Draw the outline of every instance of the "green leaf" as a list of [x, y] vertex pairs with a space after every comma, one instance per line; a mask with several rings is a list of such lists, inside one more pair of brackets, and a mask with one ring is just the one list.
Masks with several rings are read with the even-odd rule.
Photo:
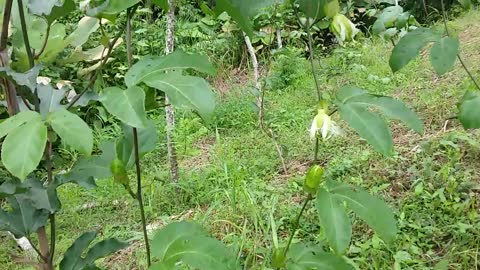
[[331, 0], [298, 0], [295, 2], [297, 2], [301, 11], [305, 13], [309, 18], [320, 20], [326, 16], [325, 8], [330, 1], [331, 3]]
[[64, 43], [67, 45], [70, 45], [74, 47], [78, 47], [83, 45], [83, 44], [87, 42], [91, 34], [95, 32], [99, 27], [99, 19], [91, 17], [83, 17], [79, 22], [77, 28], [66, 38]]
[[65, 98], [66, 90], [60, 89], [54, 89], [49, 83], [48, 85], [38, 84], [37, 89], [38, 97], [40, 101], [40, 113], [43, 117], [47, 117], [48, 113], [54, 112], [64, 107], [60, 102]]
[[21, 86], [25, 86], [29, 88], [32, 92], [36, 89], [37, 84], [36, 80], [42, 67], [43, 66], [37, 65], [28, 71], [24, 73], [18, 73], [7, 67], [0, 67], [0, 76], [5, 77], [7, 77], [12, 80], [18, 85]]
[[27, 188], [24, 183], [21, 182], [16, 179], [9, 179], [0, 184], [0, 200], [15, 194], [27, 192]]
[[351, 209], [363, 220], [385, 241], [389, 243], [393, 242], [397, 233], [397, 227], [395, 218], [392, 211], [385, 202], [371, 195], [359, 187], [355, 187], [330, 181], [329, 180], [330, 193], [334, 196], [346, 202], [349, 208]]
[[13, 116], [8, 118], [0, 124], [0, 138], [2, 138], [12, 131], [13, 130], [26, 123], [32, 121], [36, 122], [41, 121], [41, 116], [37, 112], [31, 111], [23, 111]]
[[85, 155], [90, 155], [92, 151], [93, 147], [93, 135], [92, 131], [88, 125], [78, 116], [70, 112], [65, 109], [61, 109], [50, 114], [47, 121], [50, 123], [53, 129], [66, 145], [68, 145], [81, 153]]
[[36, 169], [42, 158], [47, 139], [47, 128], [41, 120], [34, 120], [28, 122], [21, 126], [16, 128], [7, 135], [3, 144], [1, 156], [4, 165], [7, 170], [15, 176], [23, 180], [32, 172]]
[[444, 37], [434, 44], [430, 51], [431, 61], [432, 65], [439, 76], [444, 74], [453, 69], [459, 50], [460, 44], [458, 38], [448, 37]]
[[208, 120], [213, 113], [215, 106], [215, 97], [208, 84], [204, 79], [190, 76], [186, 76], [176, 73], [169, 73], [169, 74], [150, 76], [144, 79], [144, 82], [149, 86], [164, 92], [168, 97], [173, 106], [184, 109], [191, 109], [197, 112], [203, 119]]
[[141, 87], [133, 86], [126, 90], [116, 87], [111, 87], [104, 89], [102, 94], [100, 96], [100, 100], [108, 112], [116, 117], [123, 122], [133, 127], [140, 128], [146, 128], [148, 125], [145, 109], [145, 93]]
[[346, 103], [351, 104], [362, 104], [366, 106], [370, 106], [381, 111], [383, 113], [389, 118], [399, 120], [403, 122], [410, 128], [414, 130], [420, 134], [423, 134], [424, 130], [423, 124], [416, 114], [412, 111], [402, 102], [394, 99], [390, 97], [373, 95], [367, 94], [356, 96], [347, 100]]
[[352, 232], [351, 222], [341, 201], [333, 196], [327, 191], [322, 188], [317, 192], [316, 203], [317, 211], [320, 218], [320, 223], [325, 232], [330, 245], [336, 254], [342, 254], [346, 251], [350, 244]]
[[27, 6], [30, 12], [31, 13], [40, 16], [45, 15], [49, 15], [51, 12], [53, 7], [56, 6], [60, 6], [62, 5], [62, 1], [56, 0], [28, 0]]
[[465, 129], [476, 129], [480, 128], [480, 93], [477, 91], [467, 91], [462, 101], [459, 106], [459, 113], [458, 117]]
[[22, 194], [20, 195], [11, 196], [7, 198], [11, 208], [9, 212], [0, 209], [0, 230], [11, 232], [17, 238], [28, 236], [37, 231], [41, 227], [46, 225], [49, 216], [49, 212], [45, 210], [40, 210], [35, 208], [31, 200]]
[[181, 51], [176, 51], [166, 56], [147, 56], [132, 66], [125, 76], [125, 82], [128, 88], [129, 87], [139, 84], [145, 79], [149, 77], [161, 75], [168, 71], [172, 71], [186, 69], [192, 69], [212, 75], [216, 73], [215, 67], [209, 61], [208, 57], [194, 54], [188, 54]]
[[352, 268], [340, 257], [336, 255], [329, 253], [323, 251], [322, 247], [314, 247], [308, 246], [302, 243], [296, 243], [291, 246], [287, 255], [287, 270], [310, 270], [314, 269], [319, 270], [351, 270]]
[[[129, 170], [134, 164], [135, 160], [133, 138], [133, 128], [127, 125], [122, 125], [123, 135], [117, 143], [116, 148], [116, 152], [118, 157]], [[147, 128], [137, 130], [138, 138], [139, 149], [139, 153], [140, 157], [154, 150], [158, 139], [156, 127], [153, 121], [149, 120], [148, 123]]]
[[386, 28], [392, 27], [396, 21], [403, 12], [403, 8], [400, 6], [391, 6], [385, 8], [378, 17], [377, 22], [381, 22]]
[[379, 152], [387, 156], [391, 155], [393, 151], [393, 140], [387, 125], [383, 119], [376, 114], [369, 111], [361, 104], [348, 104], [340, 104], [338, 108], [341, 118], [347, 122], [353, 129]]
[[85, 257], [82, 257], [82, 255], [86, 250], [98, 234], [95, 232], [87, 232], [78, 238], [68, 249], [65, 253], [63, 258], [60, 264], [60, 270], [73, 270], [96, 269], [95, 265], [95, 261], [101, 258], [105, 257], [118, 251], [128, 246], [128, 243], [121, 242], [115, 239], [110, 239], [104, 240], [98, 243], [89, 249]]
[[25, 198], [31, 200], [34, 207], [39, 210], [43, 209], [49, 211], [50, 213], [54, 213], [60, 210], [61, 204], [57, 194], [56, 187], [53, 185], [49, 185], [45, 186], [39, 179], [35, 178], [30, 178], [25, 181], [25, 185], [28, 189], [24, 194]]
[[356, 96], [359, 96], [367, 93], [363, 90], [355, 86], [351, 85], [347, 85], [338, 90], [336, 94], [336, 99], [341, 103], [345, 103], [350, 99]]
[[[72, 0], [64, 0], [62, 5], [54, 5], [50, 13], [46, 18], [49, 25], [50, 25], [56, 20], [65, 16], [74, 11], [75, 11], [76, 7], [75, 2]], [[37, 0], [32, 0], [35, 1]]]
[[[251, 20], [251, 15], [252, 17], [255, 9], [251, 8], [253, 1], [249, 0], [217, 0], [216, 5], [214, 9], [215, 14], [219, 15], [224, 12], [227, 12], [232, 18], [239, 26], [249, 37], [253, 37], [254, 33], [253, 28], [253, 20]], [[258, 0], [257, 3], [262, 4], [266, 0]]]
[[116, 0], [109, 0], [108, 4], [105, 9], [102, 10], [101, 14], [104, 15], [112, 15], [120, 13], [140, 2], [140, 0], [124, 0], [120, 1]]
[[171, 223], [157, 232], [152, 242], [152, 255], [159, 259], [158, 263], [149, 269], [169, 269], [178, 262], [182, 262], [196, 269], [204, 270], [217, 269], [236, 269], [235, 264], [235, 258], [223, 244], [216, 239], [207, 237], [206, 234], [201, 227], [195, 224], [186, 222]]
[[416, 58], [422, 49], [429, 43], [439, 40], [439, 35], [435, 33], [429, 28], [418, 28], [413, 31], [408, 33], [402, 37], [395, 47], [391, 55], [389, 62], [391, 68], [394, 73], [401, 69], [405, 66], [411, 61]]
[[94, 179], [106, 179], [112, 176], [110, 169], [110, 164], [115, 158], [115, 144], [113, 140], [104, 142], [100, 146], [101, 154], [89, 157], [82, 157], [79, 159], [68, 173], [56, 177], [56, 186], [72, 182], [88, 189], [96, 187]]
[[75, 265], [81, 264], [82, 258], [81, 256], [95, 238], [97, 234], [96, 232], [87, 232], [80, 236], [67, 250], [64, 255], [64, 257], [60, 264], [60, 270], [71, 270], [80, 269]]
[[152, 2], [156, 5], [163, 9], [164, 11], [168, 12], [169, 9], [168, 0], [153, 0]]

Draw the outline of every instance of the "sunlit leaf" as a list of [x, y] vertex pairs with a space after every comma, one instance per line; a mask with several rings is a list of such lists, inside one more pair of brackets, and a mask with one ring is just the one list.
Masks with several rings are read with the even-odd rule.
[[146, 128], [148, 125], [145, 109], [145, 93], [141, 87], [133, 86], [126, 90], [116, 87], [111, 87], [104, 89], [100, 97], [100, 100], [109, 113], [113, 115], [123, 122], [133, 127], [142, 128]]
[[93, 145], [93, 135], [92, 131], [88, 125], [78, 116], [70, 112], [65, 109], [61, 109], [54, 112], [49, 115], [47, 120], [51, 125], [53, 129], [66, 145], [68, 145], [81, 153], [86, 155], [90, 155], [92, 151]]
[[62, 99], [65, 99], [66, 91], [62, 89], [57, 89], [53, 88], [50, 84], [45, 85], [41, 84], [38, 84], [37, 89], [38, 97], [40, 101], [40, 112], [43, 117], [47, 117], [48, 113], [54, 112], [64, 107], [61, 103]]
[[0, 138], [4, 137], [5, 136], [13, 130], [27, 122], [32, 121], [39, 121], [41, 120], [41, 116], [37, 112], [31, 111], [23, 111], [13, 116], [8, 118], [1, 123], [0, 124]]
[[152, 270], [156, 269], [160, 270], [170, 269], [174, 269], [173, 267], [176, 263], [181, 262], [194, 268], [202, 270], [220, 269], [231, 270], [236, 269], [235, 263], [236, 259], [224, 245], [216, 239], [208, 237], [201, 227], [195, 224], [186, 222], [171, 223], [157, 232], [152, 242], [152, 255], [160, 260], [159, 262], [151, 267]]
[[2, 161], [6, 169], [15, 176], [23, 180], [32, 172], [36, 169], [42, 158], [47, 139], [47, 128], [41, 120], [34, 120], [28, 122], [21, 126], [16, 128], [7, 135], [3, 144], [1, 156], [2, 157]]
[[125, 82], [128, 87], [141, 83], [146, 78], [158, 75], [161, 75], [168, 71], [171, 71], [187, 69], [192, 69], [212, 75], [216, 72], [215, 68], [208, 59], [208, 57], [195, 54], [188, 54], [181, 51], [176, 51], [166, 56], [147, 56], [132, 66], [125, 76]]
[[165, 92], [173, 106], [184, 109], [190, 109], [196, 111], [202, 118], [206, 120], [210, 119], [215, 108], [215, 97], [207, 82], [202, 78], [190, 76], [186, 76], [176, 73], [171, 73], [167, 74], [150, 76], [143, 80], [145, 84], [161, 91]]

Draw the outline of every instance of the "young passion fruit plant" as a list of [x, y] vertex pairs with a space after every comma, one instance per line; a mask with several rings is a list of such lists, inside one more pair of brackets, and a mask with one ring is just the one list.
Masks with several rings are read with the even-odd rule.
[[[208, 119], [215, 106], [214, 96], [207, 82], [199, 77], [185, 75], [185, 70], [193, 69], [201, 73], [214, 74], [215, 70], [206, 57], [188, 54], [178, 51], [167, 56], [147, 56], [131, 66], [125, 76], [125, 85], [103, 88], [97, 94], [93, 90], [96, 80], [102, 73], [102, 69], [126, 29], [127, 52], [131, 57], [131, 21], [137, 8], [142, 3], [138, 0], [114, 1], [93, 1], [85, 6], [87, 16], [80, 21], [78, 29], [69, 35], [65, 35], [65, 27], [55, 21], [77, 8], [72, 0], [59, 1], [41, 0], [24, 2], [9, 0], [3, 0], [4, 25], [0, 46], [3, 66], [0, 71], [3, 81], [10, 117], [0, 124], [0, 137], [4, 137], [1, 158], [6, 169], [12, 174], [12, 178], [0, 185], [0, 198], [7, 198], [8, 208], [0, 210], [0, 229], [12, 232], [17, 237], [25, 237], [34, 246], [40, 260], [39, 267], [49, 270], [56, 269], [55, 251], [56, 225], [55, 218], [61, 206], [56, 189], [63, 184], [73, 183], [89, 188], [95, 188], [95, 179], [112, 177], [126, 189], [126, 193], [139, 200], [148, 264], [153, 269], [178, 269], [179, 263], [197, 269], [238, 269], [240, 264], [236, 256], [219, 241], [211, 237], [197, 224], [186, 222], [172, 223], [157, 232], [151, 243], [146, 233], [142, 199], [140, 157], [154, 148], [157, 136], [155, 127], [145, 111], [145, 88], [151, 88], [166, 93], [173, 106], [195, 110], [203, 119]], [[343, 258], [351, 242], [352, 226], [347, 211], [351, 210], [372, 227], [386, 243], [394, 241], [397, 230], [393, 213], [386, 204], [360, 188], [323, 178], [323, 168], [314, 164], [308, 172], [304, 184], [305, 200], [292, 229], [288, 242], [284, 245], [275, 245], [272, 250], [271, 267], [277, 269], [353, 269]], [[350, 85], [339, 90], [334, 99], [319, 99], [319, 112], [314, 121], [313, 135], [327, 138], [333, 122], [330, 117], [335, 111], [378, 151], [385, 155], [393, 154], [392, 137], [385, 121], [379, 114], [402, 121], [417, 132], [423, 132], [422, 122], [404, 104], [389, 97], [373, 95]], [[78, 238], [63, 256], [59, 266], [61, 270], [98, 269], [95, 265], [96, 260], [126, 247], [126, 243], [113, 239], [103, 240], [89, 248], [97, 233], [87, 232]], [[78, 106], [86, 105], [93, 98], [100, 101], [109, 113], [122, 122], [124, 132], [115, 140], [107, 141], [98, 146], [99, 154], [92, 155], [94, 147], [92, 130], [76, 113]], [[43, 65], [73, 63], [86, 60], [95, 64], [84, 73], [91, 76], [84, 90], [68, 94], [65, 89], [55, 89], [49, 84], [38, 84], [37, 79]], [[293, 239], [306, 206], [312, 199], [316, 201], [320, 224], [328, 239], [329, 249], [307, 243], [293, 243]], [[214, 10], [218, 15], [226, 11], [249, 36], [253, 34], [251, 21], [253, 2], [241, 0], [217, 0]], [[314, 23], [325, 18], [339, 18], [339, 1], [315, 0], [299, 0], [292, 3]], [[112, 21], [127, 12], [127, 24], [113, 39], [102, 30], [103, 37], [98, 51], [82, 51], [81, 46], [105, 19]], [[68, 171], [54, 170], [52, 157], [59, 150], [52, 146], [57, 141], [79, 153], [80, 157]], [[7, 59], [8, 20], [12, 20], [13, 33], [11, 37], [14, 59]], [[128, 172], [135, 168], [137, 177], [136, 192], [132, 190]], [[70, 58], [61, 58], [66, 47], [75, 48]], [[166, 8], [165, 0], [153, 0], [161, 7]], [[44, 44], [38, 45], [36, 35], [44, 37]]]

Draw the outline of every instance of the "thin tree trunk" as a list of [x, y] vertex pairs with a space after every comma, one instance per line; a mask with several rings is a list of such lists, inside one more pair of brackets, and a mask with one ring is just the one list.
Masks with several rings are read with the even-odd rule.
[[281, 33], [281, 29], [279, 28], [277, 28], [276, 31], [277, 47], [279, 49], [283, 48], [283, 45]]
[[246, 34], [247, 33], [243, 33], [245, 43], [252, 63], [254, 75], [254, 81], [255, 87], [259, 94], [257, 98], [257, 105], [259, 109], [259, 118], [260, 122], [263, 118], [262, 101], [261, 89], [259, 77], [259, 67], [257, 58], [254, 47], [253, 46], [250, 39]]
[[[170, 168], [173, 181], [177, 183], [179, 179], [178, 170], [178, 164], [176, 152], [173, 136], [175, 125], [175, 115], [173, 106], [171, 106], [169, 100], [167, 96], [165, 96], [165, 100], [166, 122], [166, 136], [167, 142], [168, 160], [170, 164]], [[169, 10], [167, 16], [166, 43], [165, 53], [168, 54], [172, 53], [174, 49], [175, 10], [175, 0], [168, 0]]]

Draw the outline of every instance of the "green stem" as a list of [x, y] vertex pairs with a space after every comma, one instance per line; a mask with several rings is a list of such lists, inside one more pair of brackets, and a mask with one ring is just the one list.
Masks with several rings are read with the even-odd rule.
[[314, 58], [313, 41], [311, 33], [311, 28], [310, 23], [308, 18], [305, 26], [307, 34], [308, 40], [308, 45], [310, 53], [310, 60], [312, 71], [313, 77], [314, 79], [317, 92], [318, 101], [320, 102], [321, 98], [321, 91], [317, 76], [315, 70], [314, 62]]
[[[478, 90], [480, 90], [480, 84], [478, 83], [473, 75], [462, 58], [458, 52], [457, 57], [463, 68], [466, 72]], [[446, 33], [447, 33], [447, 36], [451, 36], [450, 33], [447, 22], [448, 21], [447, 14], [445, 9], [444, 0], [441, 0], [442, 14], [443, 21]]]
[[284, 256], [285, 258], [291, 245], [295, 234], [298, 229], [300, 221], [301, 218], [304, 212], [309, 201], [313, 199], [311, 195], [308, 195], [308, 196], [304, 202], [304, 203], [300, 211], [297, 216], [294, 224], [293, 225], [291, 233], [286, 247], [284, 251]]
[[[139, 150], [138, 135], [138, 131], [135, 127], [133, 129], [134, 150], [137, 184], [137, 198], [139, 205], [140, 210], [142, 227], [145, 245], [147, 260], [147, 266], [150, 267], [151, 265], [151, 256], [150, 247], [147, 230], [147, 226], [143, 201], [142, 192], [142, 184], [141, 171]], [[133, 64], [132, 34], [132, 28], [131, 21], [136, 8], [130, 9], [127, 10], [126, 38], [127, 56], [128, 65], [130, 68]]]

